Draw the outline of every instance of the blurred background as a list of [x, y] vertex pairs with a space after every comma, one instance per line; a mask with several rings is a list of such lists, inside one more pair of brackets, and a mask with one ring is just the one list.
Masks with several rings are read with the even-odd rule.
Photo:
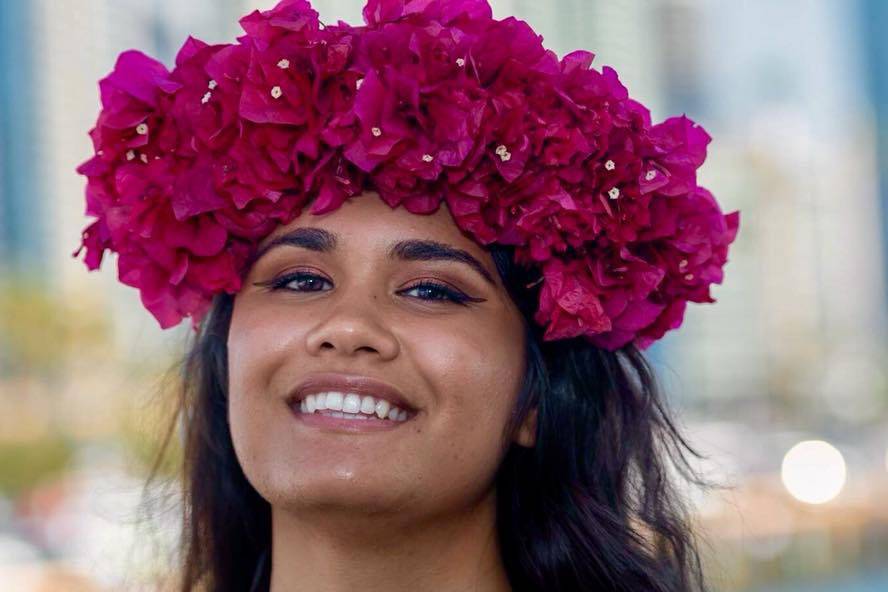
[[[495, 18], [513, 15], [528, 21], [559, 56], [579, 47], [597, 53], [593, 67], [613, 66], [633, 97], [650, 107], [655, 122], [684, 112], [714, 136], [698, 181], [714, 193], [725, 212], [741, 209], [741, 230], [730, 252], [724, 285], [712, 287], [718, 305], [689, 305], [684, 324], [647, 350], [690, 441], [709, 457], [698, 468], [726, 488], [708, 493], [687, 489], [704, 539], [707, 568], [716, 591], [888, 591], [888, 130], [888, 1], [866, 0], [491, 0]], [[118, 52], [136, 47], [169, 65], [189, 33], [209, 43], [232, 42], [241, 32], [236, 20], [254, 9], [271, 9], [275, 0], [29, 0], [0, 2], [0, 301], [0, 586], [5, 590], [149, 590], [154, 576], [169, 568], [162, 558], [175, 547], [178, 527], [174, 491], [141, 489], [161, 437], [171, 387], [170, 370], [184, 347], [188, 323], [164, 333], [141, 306], [137, 291], [116, 281], [116, 255], [94, 274], [71, 256], [89, 219], [83, 214], [85, 181], [74, 168], [93, 154], [88, 134], [99, 112], [98, 80], [112, 70]], [[361, 0], [313, 0], [323, 22], [361, 22]], [[170, 501], [168, 509], [148, 519], [138, 509], [143, 493]]]

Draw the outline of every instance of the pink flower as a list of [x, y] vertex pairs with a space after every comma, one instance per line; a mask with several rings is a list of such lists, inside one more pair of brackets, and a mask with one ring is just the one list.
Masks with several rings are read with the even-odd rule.
[[491, 19], [492, 14], [488, 2], [484, 0], [453, 0], [446, 2], [435, 0], [369, 0], [363, 11], [364, 20], [367, 25], [374, 27], [406, 17], [420, 15], [447, 25], [458, 19], [487, 22]]
[[238, 46], [220, 45], [211, 46], [190, 36], [176, 56], [176, 66], [172, 77], [183, 85], [181, 90], [175, 94], [171, 114], [180, 135], [185, 137], [169, 146], [191, 155], [200, 151], [226, 151], [238, 135], [238, 105], [241, 90], [236, 80], [243, 76], [247, 66], [248, 53]]
[[113, 71], [99, 82], [103, 107], [95, 126], [90, 132], [97, 155], [107, 162], [115, 160], [118, 156], [147, 146], [157, 134], [158, 119], [155, 114], [166, 98], [182, 86], [174, 81], [164, 65], [136, 50], [128, 50], [119, 55]]
[[540, 293], [540, 306], [533, 319], [538, 323], [547, 327], [543, 339], [552, 340], [574, 337], [589, 332], [597, 333], [610, 330], [612, 322], [605, 313], [601, 303], [595, 292], [595, 286], [582, 268], [584, 263], [578, 260], [565, 262], [558, 258], [552, 258], [543, 265], [544, 283]]
[[582, 336], [602, 348], [615, 349], [631, 343], [643, 348], [681, 324], [687, 302], [713, 302], [709, 286], [722, 281], [728, 250], [739, 228], [739, 212], [724, 215], [710, 192], [697, 185], [696, 171], [705, 161], [709, 135], [684, 115], [653, 125], [647, 108], [632, 99], [613, 68], [593, 69], [593, 53], [579, 50], [558, 58], [526, 22], [511, 17], [494, 20], [487, 0], [369, 0], [363, 10], [364, 26], [322, 25], [307, 0], [283, 0], [268, 11], [254, 11], [239, 20], [245, 33], [232, 44], [210, 45], [189, 36], [177, 54], [173, 71], [138, 51], [124, 51], [100, 85], [102, 110], [90, 134], [96, 154], [76, 169], [87, 178], [85, 214], [97, 218], [84, 229], [75, 257], [85, 248], [87, 269], [99, 269], [106, 250], [118, 253], [119, 280], [138, 289], [144, 305], [166, 329], [189, 316], [195, 329], [216, 292], [236, 293], [257, 244], [275, 228], [298, 217], [309, 203], [312, 214], [330, 212], [369, 188], [388, 204], [418, 214], [432, 213], [445, 203], [458, 226], [481, 244], [514, 244], [516, 261], [541, 267], [543, 278], [535, 321], [544, 326], [547, 340]]
[[314, 11], [307, 0], [282, 0], [271, 9], [264, 11], [255, 10], [249, 14], [241, 18], [239, 22], [247, 35], [241, 37], [238, 41], [249, 41], [260, 52], [268, 49], [277, 42], [294, 43], [302, 42], [313, 39], [319, 30], [318, 13]]
[[685, 116], [668, 118], [665, 122], [652, 126], [648, 136], [648, 144], [642, 148], [642, 155], [653, 159], [666, 171], [668, 182], [656, 190], [665, 195], [679, 195], [693, 191], [696, 184], [696, 170], [705, 162], [707, 145], [712, 138], [701, 128]]

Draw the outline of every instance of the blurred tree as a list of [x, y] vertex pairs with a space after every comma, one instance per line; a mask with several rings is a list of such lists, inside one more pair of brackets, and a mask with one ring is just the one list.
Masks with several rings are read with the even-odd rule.
[[13, 498], [44, 481], [61, 475], [69, 466], [73, 458], [75, 450], [73, 442], [58, 433], [37, 441], [21, 442], [0, 442], [0, 493]]
[[21, 274], [0, 277], [0, 377], [14, 375], [36, 375], [51, 377], [56, 374], [68, 355], [83, 355], [84, 349], [108, 346], [110, 330], [109, 321], [99, 312], [101, 308], [81, 298], [66, 299], [62, 293], [50, 291], [44, 283]]

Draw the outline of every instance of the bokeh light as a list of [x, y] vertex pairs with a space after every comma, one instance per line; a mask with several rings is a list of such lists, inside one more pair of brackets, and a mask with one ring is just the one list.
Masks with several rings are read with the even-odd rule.
[[821, 440], [811, 440], [798, 443], [787, 452], [783, 460], [781, 473], [783, 484], [791, 495], [798, 500], [810, 504], [823, 504], [835, 499], [844, 487], [846, 479], [846, 463], [841, 453], [829, 443]]

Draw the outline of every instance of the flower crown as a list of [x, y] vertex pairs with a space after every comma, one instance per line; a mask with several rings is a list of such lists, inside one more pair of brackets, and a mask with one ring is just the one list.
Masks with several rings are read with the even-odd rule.
[[539, 267], [541, 285], [534, 321], [545, 327], [544, 341], [580, 336], [611, 351], [633, 341], [641, 350], [681, 324], [687, 302], [714, 302], [708, 287], [722, 281], [728, 248], [739, 228], [739, 211], [724, 215], [710, 192], [696, 184], [696, 170], [705, 161], [710, 135], [683, 114], [652, 126], [648, 109], [630, 98], [613, 68], [592, 69], [593, 53], [577, 50], [558, 60], [526, 22], [511, 17], [496, 21], [486, 0], [369, 0], [363, 10], [365, 25], [322, 25], [307, 0], [284, 0], [268, 11], [254, 11], [239, 20], [245, 32], [234, 44], [209, 45], [190, 36], [178, 52], [173, 70], [136, 50], [121, 52], [111, 73], [99, 82], [102, 109], [90, 134], [96, 154], [76, 169], [87, 177], [85, 214], [97, 218], [84, 231], [74, 258], [84, 249], [87, 269], [98, 269], [106, 249], [118, 253], [119, 281], [139, 289], [142, 302], [165, 330], [190, 315], [195, 331], [217, 292], [239, 292], [245, 265], [264, 236], [297, 217], [311, 200], [311, 213], [326, 213], [369, 188], [393, 208], [400, 205], [417, 214], [431, 214], [444, 200], [458, 226], [481, 244], [515, 245], [515, 262]]

